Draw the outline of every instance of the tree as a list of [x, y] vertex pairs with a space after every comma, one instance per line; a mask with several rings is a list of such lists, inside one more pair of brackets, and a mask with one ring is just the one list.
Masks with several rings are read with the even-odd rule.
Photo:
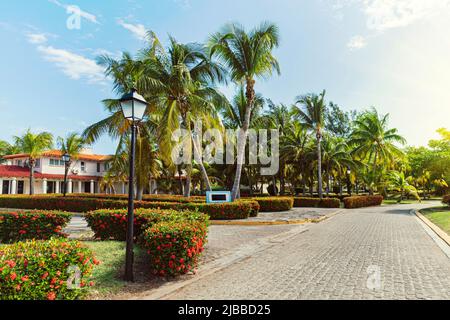
[[320, 95], [314, 94], [299, 96], [296, 99], [295, 107], [293, 111], [295, 116], [309, 129], [315, 132], [317, 151], [317, 158], [318, 190], [319, 198], [323, 199], [322, 178], [322, 172], [321, 149], [322, 132], [324, 125], [324, 121], [325, 103], [324, 99], [325, 95], [325, 89]]
[[[77, 160], [79, 155], [83, 149], [86, 145], [85, 140], [80, 136], [76, 133], [71, 133], [67, 135], [66, 140], [62, 137], [57, 137], [57, 143], [59, 147], [62, 154], [67, 154], [70, 156], [70, 160], [65, 164], [65, 177], [67, 177], [69, 170], [73, 160]], [[67, 185], [64, 185], [64, 195], [67, 191]]]
[[410, 179], [406, 178], [404, 172], [392, 171], [389, 174], [389, 178], [390, 186], [400, 193], [400, 196], [398, 200], [398, 203], [402, 203], [400, 202], [404, 200], [403, 199], [406, 192], [406, 195], [412, 195], [418, 200], [420, 200], [418, 193], [416, 188], [407, 181]]
[[279, 35], [277, 25], [266, 22], [249, 32], [248, 32], [241, 26], [237, 24], [231, 24], [227, 25], [220, 31], [212, 35], [209, 40], [208, 44], [211, 56], [217, 56], [224, 64], [228, 68], [231, 79], [237, 83], [245, 83], [246, 89], [246, 104], [244, 120], [238, 139], [237, 148], [237, 163], [235, 177], [232, 190], [232, 200], [236, 199], [239, 194], [242, 169], [244, 160], [247, 137], [250, 124], [252, 111], [255, 103], [255, 79], [259, 77], [267, 77], [272, 75], [273, 71], [280, 73], [280, 70], [278, 62], [272, 53], [273, 49], [279, 46]]
[[331, 101], [325, 109], [325, 129], [329, 132], [338, 137], [347, 138], [351, 131], [352, 122], [356, 116], [356, 111], [345, 112], [336, 104]]
[[29, 128], [26, 133], [22, 136], [14, 136], [14, 143], [22, 153], [28, 154], [28, 165], [30, 172], [29, 178], [30, 186], [30, 195], [34, 195], [34, 169], [37, 159], [48, 149], [52, 148], [53, 144], [53, 135], [47, 132], [42, 132], [38, 134], [33, 134]]
[[10, 144], [10, 143], [6, 141], [0, 140], [0, 164], [4, 161], [3, 158], [4, 156], [9, 155], [16, 154], [20, 152], [17, 146], [17, 145]]
[[397, 129], [388, 127], [389, 113], [383, 116], [378, 114], [375, 108], [373, 108], [365, 113], [355, 120], [355, 127], [351, 135], [350, 144], [355, 146], [353, 153], [358, 155], [362, 158], [366, 159], [367, 163], [371, 164], [372, 168], [371, 176], [373, 181], [370, 185], [370, 193], [373, 194], [377, 179], [377, 165], [380, 163], [386, 166], [390, 162], [391, 162], [397, 157], [402, 157], [404, 154], [400, 148], [395, 143], [403, 145], [407, 142], [403, 137], [399, 135]]

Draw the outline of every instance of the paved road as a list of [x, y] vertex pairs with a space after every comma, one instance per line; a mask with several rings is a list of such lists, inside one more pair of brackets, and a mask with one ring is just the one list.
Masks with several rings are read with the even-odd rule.
[[169, 299], [450, 299], [450, 259], [433, 240], [415, 216], [409, 214], [410, 209], [419, 205], [398, 205], [347, 211], [321, 223], [309, 227], [308, 231], [299, 232], [288, 239], [255, 254], [218, 272], [206, 276], [184, 287], [168, 296]]

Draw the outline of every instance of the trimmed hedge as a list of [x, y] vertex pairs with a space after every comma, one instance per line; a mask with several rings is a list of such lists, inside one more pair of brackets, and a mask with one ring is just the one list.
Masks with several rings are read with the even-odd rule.
[[150, 258], [150, 264], [153, 273], [162, 276], [175, 276], [187, 273], [191, 271], [195, 272], [195, 268], [197, 267], [199, 258], [204, 249], [207, 235], [207, 224], [202, 222], [174, 221], [164, 221], [156, 224], [145, 230], [142, 239], [142, 245], [146, 248]]
[[[103, 209], [125, 209], [129, 203], [125, 200], [118, 200], [94, 198], [67, 197], [53, 196], [43, 196], [0, 196], [0, 207], [22, 209], [57, 210], [72, 212], [88, 212]], [[178, 210], [188, 210], [199, 211], [208, 214], [210, 218], [215, 220], [232, 219], [245, 219], [252, 215], [257, 215], [258, 206], [254, 203], [250, 203], [246, 200], [244, 201], [237, 201], [232, 203], [214, 204], [208, 204], [199, 202], [189, 203], [163, 202], [139, 201], [135, 201], [135, 208], [169, 209]]]
[[[94, 232], [95, 238], [103, 240], [114, 240], [123, 241], [126, 239], [127, 225], [127, 209], [121, 209], [119, 210], [99, 210], [87, 213], [85, 218], [89, 226]], [[140, 236], [145, 229], [154, 224], [165, 221], [183, 221], [207, 223], [209, 217], [204, 214], [196, 212], [168, 210], [150, 209], [135, 209], [134, 228], [134, 234], [136, 239]]]
[[442, 202], [447, 205], [450, 206], [450, 193], [449, 195], [445, 195], [443, 198]]
[[[157, 202], [171, 202], [184, 203], [201, 202], [205, 202], [207, 198], [199, 196], [192, 196], [187, 198], [180, 195], [165, 195], [143, 195], [142, 201]], [[122, 194], [101, 194], [81, 193], [76, 194], [67, 194], [66, 197], [77, 198], [103, 199], [112, 200], [128, 200], [128, 195]]]
[[344, 207], [350, 209], [354, 208], [358, 208], [374, 206], [378, 206], [382, 204], [384, 198], [380, 195], [375, 195], [371, 196], [356, 196], [344, 198]]
[[[0, 248], [0, 300], [71, 300], [79, 298], [84, 295], [88, 286], [92, 286], [93, 282], [88, 281], [94, 266], [99, 263], [94, 257], [91, 251], [79, 242], [62, 239], [52, 239], [48, 241], [36, 241], [20, 242]], [[80, 275], [77, 281], [75, 274]]]
[[252, 198], [251, 200], [258, 202], [260, 209], [261, 212], [273, 212], [288, 211], [292, 209], [294, 204], [294, 198], [286, 197], [263, 197], [259, 198]]
[[300, 197], [295, 197], [294, 200], [294, 207], [308, 207], [329, 208], [340, 208], [340, 200], [337, 198], [327, 198], [319, 199], [321, 198]]
[[71, 214], [62, 212], [52, 211], [18, 211], [16, 212], [0, 212], [0, 243], [11, 243], [19, 241], [31, 239], [40, 240], [46, 240], [52, 237], [67, 237], [62, 231], [70, 221], [71, 217]]

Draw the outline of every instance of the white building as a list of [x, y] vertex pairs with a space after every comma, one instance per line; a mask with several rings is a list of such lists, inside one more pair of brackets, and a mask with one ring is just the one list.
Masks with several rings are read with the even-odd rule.
[[[100, 182], [107, 169], [107, 162], [112, 156], [92, 154], [89, 150], [84, 150], [72, 163], [69, 169], [67, 181], [68, 180], [67, 193], [100, 193]], [[61, 151], [55, 150], [45, 152], [37, 161], [34, 171], [34, 194], [42, 194], [63, 193], [65, 165], [61, 159], [62, 155]], [[0, 166], [0, 194], [29, 194], [29, 177], [30, 173], [27, 164], [28, 154], [5, 155], [6, 164]]]

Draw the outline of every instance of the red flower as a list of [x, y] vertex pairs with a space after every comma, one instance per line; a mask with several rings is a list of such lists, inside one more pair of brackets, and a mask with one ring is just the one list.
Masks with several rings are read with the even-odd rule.
[[49, 292], [47, 295], [47, 299], [50, 300], [55, 300], [56, 298], [56, 294], [53, 292]]
[[180, 264], [184, 264], [185, 260], [182, 258], [179, 260]]
[[19, 234], [24, 235], [22, 234], [26, 234], [26, 231], [24, 230], [19, 230]]
[[29, 280], [29, 276], [27, 274], [26, 276], [24, 276], [20, 279], [24, 282], [25, 282]]
[[45, 272], [41, 277], [41, 279], [44, 279], [48, 277], [49, 273], [47, 272]]
[[17, 277], [16, 272], [15, 274], [14, 272], [10, 274], [10, 278], [13, 282]]

